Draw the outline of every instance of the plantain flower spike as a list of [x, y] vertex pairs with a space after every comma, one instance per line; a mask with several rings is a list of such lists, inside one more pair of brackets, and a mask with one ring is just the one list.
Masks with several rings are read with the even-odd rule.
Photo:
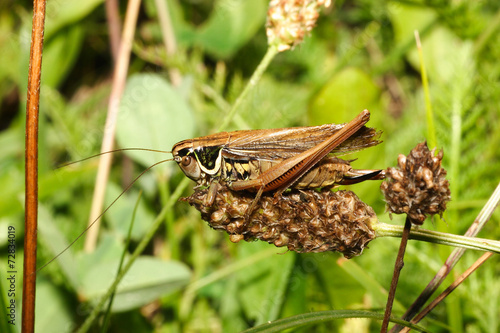
[[330, 7], [331, 0], [270, 0], [267, 18], [266, 31], [269, 45], [277, 45], [278, 51], [281, 52], [289, 49], [302, 42], [304, 38], [314, 27], [319, 15], [320, 6]]
[[208, 194], [208, 189], [199, 188], [189, 197], [183, 199], [200, 211], [203, 219], [207, 221], [212, 228], [228, 232], [231, 242], [259, 240], [265, 241], [279, 247], [286, 246], [289, 250], [299, 252], [313, 252], [336, 251], [343, 253], [345, 257], [350, 258], [361, 254], [366, 245], [377, 236], [372, 226], [379, 222], [372, 208], [364, 203], [352, 191], [341, 191], [333, 192], [329, 190], [318, 191], [312, 190], [292, 191], [283, 193], [276, 201], [272, 194], [264, 194], [256, 204], [255, 208], [249, 218], [244, 218], [248, 208], [253, 202], [255, 195], [244, 191], [231, 191], [225, 186], [219, 184], [213, 205], [206, 205], [205, 200]]
[[381, 189], [384, 193], [387, 209], [390, 213], [401, 214], [406, 213], [413, 224], [422, 225], [428, 215], [442, 214], [446, 208], [446, 204], [450, 199], [449, 181], [445, 178], [447, 173], [445, 169], [441, 167], [443, 152], [442, 150], [435, 156], [435, 148], [430, 152], [426, 142], [418, 144], [407, 156], [400, 154], [398, 158], [398, 167], [395, 168], [391, 167], [387, 169], [386, 174], [387, 180], [381, 184]]

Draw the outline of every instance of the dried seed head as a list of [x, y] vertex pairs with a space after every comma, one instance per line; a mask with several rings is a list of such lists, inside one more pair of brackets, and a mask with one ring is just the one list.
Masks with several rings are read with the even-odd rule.
[[207, 189], [197, 189], [190, 197], [181, 199], [188, 202], [201, 212], [202, 218], [207, 221], [212, 228], [225, 230], [230, 236], [230, 241], [237, 242], [243, 239], [247, 241], [257, 239], [265, 241], [279, 247], [287, 246], [289, 250], [300, 252], [313, 252], [336, 251], [341, 252], [348, 258], [361, 254], [369, 241], [376, 237], [372, 225], [378, 221], [373, 209], [365, 204], [352, 191], [342, 191], [332, 192], [327, 190], [319, 192], [313, 190], [295, 191], [282, 194], [277, 200], [270, 194], [264, 194], [256, 204], [255, 208], [249, 219], [245, 219], [246, 210], [240, 207], [248, 207], [254, 201], [254, 195], [243, 191], [238, 192], [229, 190], [226, 186], [219, 185], [213, 206], [207, 206], [204, 202], [207, 195]]
[[428, 215], [442, 214], [446, 208], [446, 204], [450, 199], [449, 183], [445, 178], [447, 171], [441, 167], [441, 163], [443, 156], [442, 150], [435, 157], [435, 148], [430, 152], [425, 142], [417, 145], [410, 153], [407, 157], [403, 155], [399, 155], [398, 160], [398, 168], [388, 168], [386, 172], [387, 181], [382, 183], [381, 188], [384, 194], [387, 204], [387, 208], [391, 213], [400, 214], [407, 213], [413, 224], [422, 225]]
[[319, 10], [320, 6], [329, 7], [331, 0], [271, 0], [269, 6], [267, 17], [266, 31], [269, 45], [277, 45], [279, 52], [287, 50], [296, 45], [302, 42], [304, 38], [313, 28], [319, 15]]

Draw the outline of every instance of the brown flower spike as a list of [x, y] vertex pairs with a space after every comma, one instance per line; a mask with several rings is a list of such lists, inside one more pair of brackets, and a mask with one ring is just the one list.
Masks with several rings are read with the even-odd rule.
[[219, 184], [219, 186], [214, 203], [211, 207], [204, 204], [207, 194], [207, 189], [197, 189], [190, 197], [181, 199], [188, 202], [201, 212], [202, 218], [207, 221], [212, 228], [225, 230], [229, 235], [232, 242], [243, 240], [249, 241], [257, 239], [271, 243], [278, 247], [287, 246], [289, 250], [300, 252], [313, 252], [336, 251], [341, 252], [348, 258], [361, 254], [367, 243], [376, 236], [371, 224], [377, 223], [377, 218], [372, 208], [366, 205], [352, 191], [341, 191], [333, 192], [326, 190], [320, 192], [313, 190], [294, 191], [284, 192], [276, 202], [272, 194], [264, 194], [257, 203], [249, 219], [245, 219], [245, 213], [255, 198], [253, 194], [243, 191], [235, 192]]
[[435, 157], [435, 148], [429, 152], [426, 142], [418, 144], [407, 156], [400, 154], [398, 158], [398, 168], [391, 167], [387, 169], [386, 174], [387, 181], [382, 183], [381, 188], [384, 194], [388, 209], [391, 213], [400, 214], [406, 213], [413, 224], [422, 225], [428, 215], [442, 214], [446, 208], [446, 204], [450, 199], [449, 183], [445, 177], [447, 173], [441, 166], [443, 155], [442, 149]]
[[267, 17], [266, 31], [269, 45], [277, 45], [279, 52], [287, 50], [300, 43], [304, 38], [313, 28], [319, 15], [320, 6], [329, 7], [331, 0], [271, 0], [269, 6]]

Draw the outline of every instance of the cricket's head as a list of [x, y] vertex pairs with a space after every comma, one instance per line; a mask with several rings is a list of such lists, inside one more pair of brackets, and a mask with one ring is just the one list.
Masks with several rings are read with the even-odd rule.
[[197, 181], [201, 176], [201, 170], [194, 151], [193, 146], [187, 139], [178, 143], [173, 146], [172, 151], [173, 157], [179, 166], [186, 176], [193, 180]]
[[215, 175], [220, 171], [222, 160], [222, 148], [219, 146], [203, 146], [193, 140], [184, 140], [174, 145], [172, 149], [173, 158], [177, 163], [186, 176], [193, 180], [198, 182], [207, 177], [211, 177]]

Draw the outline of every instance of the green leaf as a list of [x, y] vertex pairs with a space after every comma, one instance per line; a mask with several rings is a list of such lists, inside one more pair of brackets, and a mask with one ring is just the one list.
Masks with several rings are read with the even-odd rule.
[[[106, 221], [112, 226], [113, 230], [117, 231], [123, 240], [127, 235], [138, 193], [131, 189], [123, 195], [115, 202], [113, 206], [106, 214]], [[154, 214], [148, 210], [144, 203], [144, 200], [141, 200], [136, 213], [135, 222], [132, 230], [131, 239], [137, 241], [144, 237], [145, 234], [150, 227], [154, 220]], [[118, 196], [123, 190], [113, 183], [109, 183], [106, 192], [106, 206], [110, 205]]]
[[317, 266], [317, 273], [320, 278], [320, 284], [322, 292], [327, 296], [333, 309], [341, 309], [350, 308], [357, 304], [363, 303], [363, 296], [366, 295], [366, 291], [362, 288], [360, 288], [360, 284], [341, 268], [338, 263], [346, 260], [338, 255], [327, 253], [329, 254], [311, 254], [306, 257], [310, 266]]
[[409, 39], [414, 39], [414, 31], [422, 29], [436, 18], [436, 14], [434, 10], [430, 8], [426, 8], [425, 6], [419, 6], [409, 5], [399, 2], [388, 2], [388, 11], [387, 11], [394, 29], [394, 37], [396, 43], [403, 43]]
[[[140, 74], [129, 77], [120, 105], [117, 128], [117, 140], [122, 148], [143, 148], [165, 150], [170, 150], [175, 143], [183, 139], [191, 138], [194, 134], [195, 120], [190, 107], [175, 89], [161, 76], [154, 74]], [[158, 161], [171, 157], [158, 156], [151, 153], [139, 152], [126, 152], [131, 158], [145, 166], [149, 166]]]
[[243, 316], [242, 315], [242, 305], [239, 299], [233, 296], [238, 294], [239, 289], [239, 285], [237, 279], [228, 279], [227, 282], [221, 283], [220, 286], [221, 290], [217, 290], [219, 295], [222, 294], [221, 301], [221, 307], [220, 311], [222, 320], [222, 327], [228, 332], [239, 332], [246, 328], [247, 326]]
[[[167, 2], [173, 29], [175, 33], [176, 39], [180, 45], [187, 48], [194, 47], [201, 47], [207, 52], [219, 58], [229, 58], [251, 39], [264, 25], [268, 3], [264, 0], [243, 1], [245, 0], [219, 0], [214, 3], [214, 8], [207, 19], [201, 26], [197, 27], [183, 18], [193, 14], [186, 10], [183, 13], [183, 8], [179, 5], [178, 1], [169, 1]], [[153, 22], [147, 26], [151, 34], [158, 38], [160, 35], [160, 25]], [[151, 0], [146, 3], [146, 11], [151, 17], [158, 16], [157, 11], [155, 6]]]
[[18, 33], [14, 26], [14, 19], [4, 12], [0, 19], [0, 48], [2, 51], [2, 60], [0, 63], [0, 99], [6, 97], [3, 95], [12, 89], [12, 83], [17, 77], [17, 73], [19, 57], [21, 50], [19, 45], [20, 41]]
[[252, 37], [264, 24], [267, 6], [267, 2], [263, 0], [246, 1], [242, 0], [237, 1], [233, 0], [218, 0], [212, 14], [206, 24], [199, 29], [195, 36], [196, 42], [206, 49], [207, 52], [214, 54], [219, 57], [226, 58], [230, 56], [234, 53]]
[[[139, 307], [149, 303], [154, 300], [174, 292], [185, 286], [189, 281], [191, 273], [187, 266], [177, 261], [165, 261], [157, 258], [142, 256], [135, 261], [127, 274], [118, 286], [113, 305], [113, 311], [125, 311]], [[97, 263], [91, 267], [83, 278], [81, 294], [85, 299], [92, 300], [97, 300], [104, 295], [116, 276], [119, 259], [115, 259], [112, 263], [108, 262]]]
[[249, 103], [245, 103], [241, 108], [239, 113], [246, 121], [249, 127], [253, 129], [264, 128], [275, 128], [288, 127], [294, 124], [300, 123], [307, 108], [307, 104], [310, 96], [308, 90], [302, 86], [285, 82], [280, 82], [273, 79], [270, 76], [264, 75], [255, 88], [248, 96]]
[[[65, 236], [61, 232], [55, 222], [55, 218], [45, 206], [39, 204], [39, 216], [38, 231], [39, 235], [42, 239], [43, 243], [49, 250], [52, 255], [55, 256], [59, 255], [60, 256], [56, 259], [59, 265], [61, 270], [65, 275], [66, 279], [65, 280], [76, 290], [79, 284], [78, 279], [76, 263], [72, 247], [65, 250], [69, 244], [69, 243]], [[64, 254], [60, 252], [64, 250]]]
[[[359, 282], [366, 290], [372, 297], [376, 305], [377, 306], [382, 307], [386, 304], [388, 292], [367, 272], [354, 261], [352, 260], [342, 260], [338, 262], [339, 267], [343, 269], [347, 273], [351, 276], [351, 278]], [[393, 307], [394, 311], [399, 312], [404, 312], [405, 307], [395, 298]]]
[[[336, 74], [319, 92], [313, 99], [308, 113], [312, 125], [320, 125], [330, 123], [342, 123], [350, 121], [356, 115], [363, 110], [368, 108], [372, 113], [372, 118], [379, 118], [379, 116], [376, 111], [380, 109], [379, 102], [380, 89], [374, 83], [369, 76], [359, 69], [350, 67]], [[372, 119], [369, 124], [374, 127], [374, 119]]]
[[[428, 75], [430, 80], [438, 80], [446, 81], [454, 75], [455, 69], [445, 61], [442, 60], [453, 58], [455, 53], [462, 45], [462, 41], [450, 30], [441, 26], [437, 26], [426, 36], [421, 41], [424, 60]], [[398, 44], [403, 44], [410, 40], [415, 40], [415, 30], [421, 31], [430, 23], [437, 18], [435, 11], [429, 8], [412, 6], [399, 3], [391, 3], [389, 6], [389, 15], [394, 28], [395, 38]], [[416, 70], [420, 70], [420, 64], [415, 41], [414, 46], [407, 55], [407, 59]]]
[[[276, 248], [276, 256], [271, 256], [266, 260], [245, 268], [238, 272], [239, 292], [239, 297], [247, 316], [253, 319], [258, 323], [263, 323], [278, 318], [287, 287], [290, 274], [292, 270], [295, 259], [295, 254], [282, 249]], [[274, 245], [267, 244], [263, 242], [255, 242], [253, 243], [239, 243], [238, 248], [240, 258], [245, 258], [252, 255], [260, 249], [267, 248]]]
[[77, 327], [74, 327], [74, 319], [71, 314], [75, 313], [69, 304], [65, 301], [64, 296], [58, 288], [45, 279], [39, 277], [36, 284], [35, 329], [38, 332], [71, 332]]
[[[55, 171], [46, 173], [40, 176], [39, 185], [39, 200], [41, 201], [46, 199], [55, 193], [71, 186], [80, 181], [83, 177], [90, 176], [90, 172], [94, 170], [95, 166], [84, 166], [78, 169], [65, 168]], [[23, 210], [24, 187], [23, 174], [13, 169], [9, 174], [0, 176], [0, 183], [2, 181], [3, 191], [0, 191], [0, 216], [4, 216], [17, 213]]]
[[48, 39], [57, 31], [63, 27], [81, 20], [85, 17], [99, 5], [105, 1], [103, 0], [88, 0], [84, 1], [74, 0], [65, 0], [63, 1], [48, 1], [46, 7], [45, 39]]
[[62, 30], [46, 43], [44, 50], [42, 66], [42, 75], [41, 79], [44, 85], [48, 85], [51, 87], [56, 87], [66, 78], [80, 53], [80, 50], [83, 42], [84, 32], [82, 25], [73, 25], [64, 30]]
[[80, 278], [78, 282], [77, 289], [81, 289], [86, 276], [92, 269], [97, 266], [102, 267], [108, 265], [115, 267], [110, 270], [114, 271], [116, 274], [117, 266], [125, 246], [123, 241], [114, 235], [105, 232], [100, 238], [97, 246], [94, 251], [89, 253], [83, 252], [78, 253], [77, 262], [77, 273]]

